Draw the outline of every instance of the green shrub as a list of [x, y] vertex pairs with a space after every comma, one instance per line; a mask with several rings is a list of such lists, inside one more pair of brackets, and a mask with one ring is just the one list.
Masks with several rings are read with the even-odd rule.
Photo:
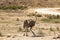
[[60, 23], [60, 16], [58, 15], [45, 15], [46, 18], [40, 20], [46, 22], [56, 23]]
[[18, 32], [22, 31], [22, 28], [20, 26]]
[[54, 31], [53, 28], [50, 28], [50, 31]]
[[55, 32], [57, 30], [54, 28], [50, 28], [50, 32], [51, 31]]
[[56, 21], [53, 22], [55, 23], [60, 23], [58, 20]]
[[42, 17], [42, 15], [38, 14], [39, 15], [35, 15], [38, 17]]
[[0, 9], [5, 10], [9, 9], [12, 10], [20, 9], [23, 10], [27, 8], [26, 6], [0, 6]]
[[42, 17], [42, 15], [38, 14], [36, 15], [35, 13], [31, 13], [26, 16], [31, 16]]
[[17, 18], [16, 21], [19, 21], [19, 18]]
[[31, 13], [26, 16], [35, 16], [35, 14], [33, 13]]
[[0, 36], [2, 36], [2, 33], [0, 33]]
[[55, 28], [58, 30], [56, 31], [60, 31], [59, 27]]
[[59, 15], [49, 15], [51, 16], [47, 16], [47, 18], [52, 19], [59, 19], [60, 17]]
[[58, 20], [60, 17], [60, 15], [57, 15]]
[[16, 8], [23, 10], [27, 8], [26, 6], [19, 6]]
[[50, 20], [45, 18], [43, 19], [41, 19], [41, 21], [46, 22], [50, 22]]

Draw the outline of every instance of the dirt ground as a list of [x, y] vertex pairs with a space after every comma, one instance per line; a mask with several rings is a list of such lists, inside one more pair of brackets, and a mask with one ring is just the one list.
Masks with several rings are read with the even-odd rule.
[[[59, 26], [60, 26], [60, 23], [42, 23], [39, 21], [40, 20], [40, 18], [38, 18], [38, 21], [36, 22], [36, 24], [33, 29], [32, 29], [36, 35], [36, 36], [33, 36], [33, 34], [31, 32], [28, 32], [28, 34], [29, 36], [27, 37], [26, 36], [23, 36], [24, 33], [23, 31], [24, 29], [23, 29], [23, 22], [24, 22], [24, 20], [26, 20], [26, 19], [30, 19], [30, 18], [35, 19], [35, 17], [27, 17], [27, 16], [25, 16], [25, 14], [23, 14], [24, 16], [23, 17], [21, 13], [23, 13], [22, 11], [21, 13], [13, 13], [13, 12], [11, 13], [11, 12], [0, 12], [0, 40], [60, 40], [60, 38], [57, 38], [57, 36], [60, 34], [60, 32], [59, 31], [58, 32], [56, 28], [58, 27], [58, 28], [60, 28]], [[51, 29], [49, 29], [51, 26], [53, 28], [56, 29], [55, 31], [51, 31]], [[42, 33], [43, 34], [41, 37], [40, 34], [38, 34], [41, 31], [44, 32]], [[19, 19], [19, 21], [17, 21], [17, 18]], [[22, 28], [19, 30], [19, 28]], [[56, 38], [54, 38], [55, 36]], [[41, 28], [41, 30], [40, 29]], [[19, 31], [18, 30], [19, 30]], [[43, 33], [44, 33], [44, 34]], [[44, 36], [43, 36], [44, 35]]]

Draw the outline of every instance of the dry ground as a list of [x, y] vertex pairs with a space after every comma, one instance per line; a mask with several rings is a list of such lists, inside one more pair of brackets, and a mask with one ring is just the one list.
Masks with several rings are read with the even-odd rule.
[[[25, 16], [26, 14], [23, 14], [23, 12], [20, 13], [18, 12], [18, 13], [16, 12], [15, 14], [14, 12], [0, 12], [0, 33], [1, 35], [0, 35], [0, 40], [60, 40], [59, 38], [58, 39], [53, 39], [53, 37], [57, 37], [59, 33], [60, 34], [60, 32], [59, 31], [57, 31], [57, 29], [56, 29], [57, 27], [60, 28], [59, 26], [60, 26], [60, 23], [42, 23], [39, 21], [40, 20], [40, 18], [38, 18], [38, 21], [36, 23], [35, 27], [33, 29], [34, 32], [35, 32], [36, 35], [37, 35], [37, 37], [32, 37], [33, 36], [32, 33], [28, 33], [29, 36], [28, 37], [26, 37], [22, 35], [25, 33], [23, 32], [23, 23], [25, 19], [29, 19], [29, 18], [32, 18], [35, 19], [35, 17], [28, 17], [28, 16]], [[44, 35], [44, 37], [38, 37], [40, 34], [39, 34], [41, 30], [43, 35]], [[51, 27], [55, 29], [55, 31], [51, 31], [50, 28]], [[19, 30], [19, 28], [22, 28]], [[19, 20], [17, 20], [18, 18]], [[42, 29], [40, 30], [40, 29]], [[22, 13], [22, 14], [21, 13]], [[23, 14], [23, 15], [22, 14]], [[18, 30], [19, 30], [19, 31]], [[44, 33], [44, 34], [43, 34]]]

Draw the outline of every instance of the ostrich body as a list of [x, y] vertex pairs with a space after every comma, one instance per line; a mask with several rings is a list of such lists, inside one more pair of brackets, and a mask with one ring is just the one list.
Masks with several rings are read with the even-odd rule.
[[[34, 32], [31, 30], [33, 26], [34, 27], [37, 20], [37, 17], [35, 13], [35, 15], [36, 20], [35, 21], [31, 19], [25, 20], [24, 23], [23, 27], [25, 30], [26, 34], [23, 35], [29, 36], [27, 34], [28, 28], [30, 28], [30, 31], [34, 34], [32, 35], [36, 36]], [[37, 13], [38, 12], [34, 12], [36, 13]]]
[[35, 26], [35, 21], [31, 19], [29, 20], [25, 20], [24, 22], [24, 26], [23, 26], [25, 30], [26, 27], [32, 29], [33, 26]]
[[[26, 35], [27, 36], [28, 36], [27, 33], [29, 27], [30, 29], [30, 30], [33, 34], [35, 37], [35, 33], [31, 30], [33, 26], [34, 27], [36, 22], [37, 21], [35, 21], [31, 19], [27, 20], [25, 20], [24, 23], [23, 28], [25, 29]], [[24, 35], [25, 35], [25, 34], [24, 33]]]

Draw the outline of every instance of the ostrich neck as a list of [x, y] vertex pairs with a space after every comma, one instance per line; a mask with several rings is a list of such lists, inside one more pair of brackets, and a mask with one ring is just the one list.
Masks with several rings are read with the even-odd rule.
[[35, 23], [37, 20], [37, 16], [35, 16]]

